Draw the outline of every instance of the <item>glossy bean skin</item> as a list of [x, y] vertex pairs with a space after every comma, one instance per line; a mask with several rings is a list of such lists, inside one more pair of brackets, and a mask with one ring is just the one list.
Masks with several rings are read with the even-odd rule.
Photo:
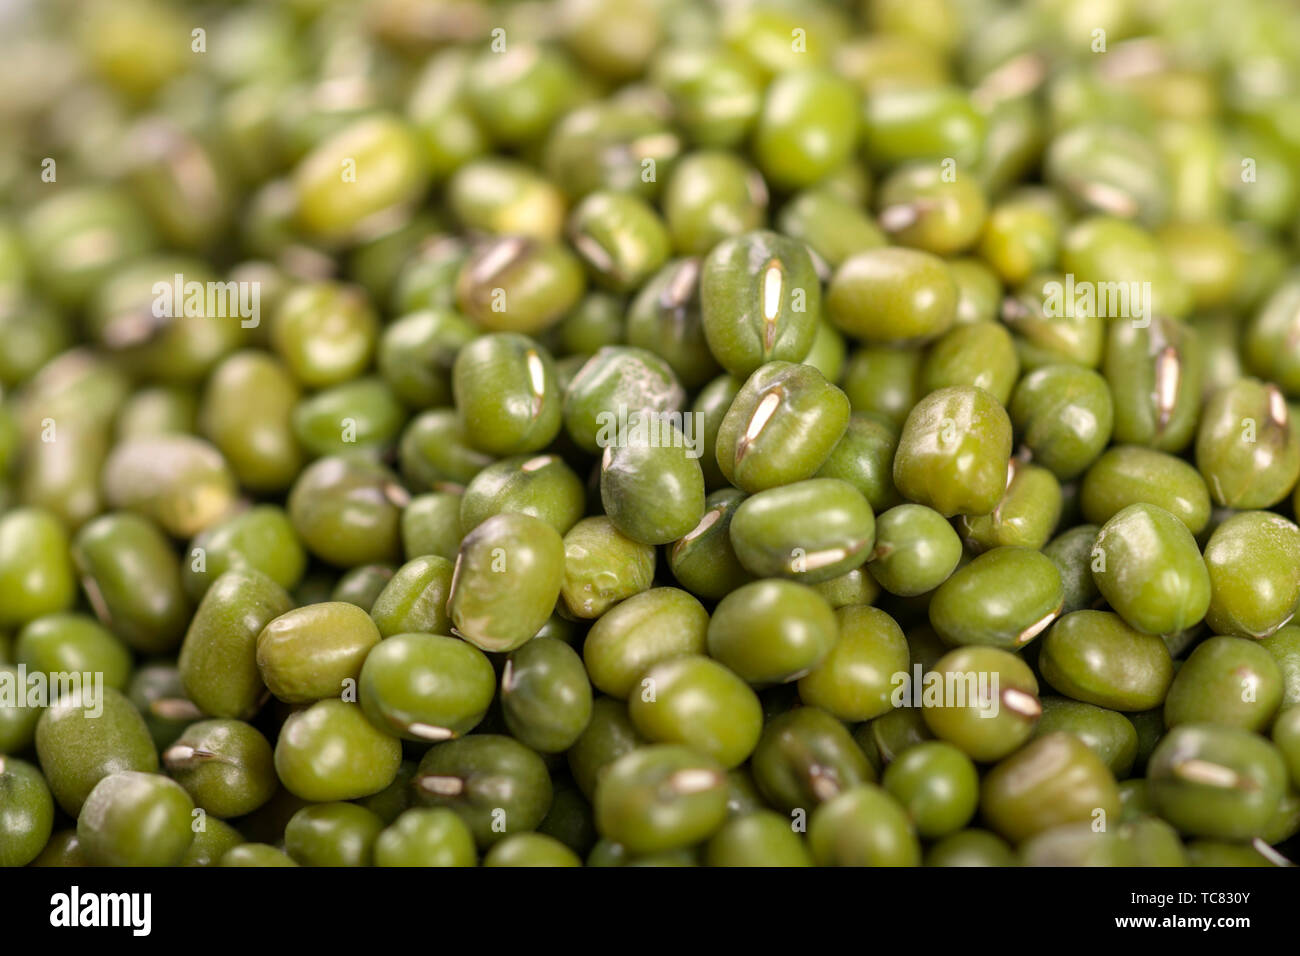
[[880, 586], [891, 593], [903, 596], [914, 596], [928, 592], [942, 584], [956, 569], [962, 553], [960, 538], [940, 513], [922, 505], [902, 503], [880, 515], [876, 524], [876, 544], [868, 560], [867, 569]]
[[[547, 140], [541, 161], [548, 175], [571, 196], [582, 196], [600, 188], [621, 191], [650, 199], [659, 194], [659, 182], [642, 182], [638, 169], [630, 169], [620, 158], [630, 148], [645, 147], [646, 158], [668, 166], [675, 165], [683, 144], [656, 105], [639, 98], [589, 101], [564, 114]], [[660, 34], [659, 14], [648, 8], [627, 9], [628, 23], [635, 23], [637, 52], [603, 35], [615, 25], [592, 8], [576, 14], [571, 46], [583, 63], [609, 77], [625, 77], [629, 69], [641, 68]], [[627, 55], [616, 65], [609, 61]]]
[[1097, 812], [1117, 817], [1119, 813], [1119, 793], [1112, 773], [1096, 754], [1074, 735], [1058, 732], [1041, 737], [995, 767], [982, 782], [981, 804], [994, 829], [1009, 839], [1018, 842], [1059, 824], [1075, 821], [1092, 821]]
[[418, 632], [436, 634], [446, 633], [451, 624], [446, 607], [454, 567], [450, 561], [437, 555], [427, 555], [409, 561], [396, 571], [379, 592], [369, 610], [369, 615], [383, 638], [406, 632]]
[[[210, 866], [1239, 866], [1284, 864], [1300, 834], [1300, 286], [1294, 230], [1300, 218], [1300, 113], [1286, 97], [1300, 19], [1278, 0], [1239, 0], [1228, 13], [1159, 18], [1120, 0], [1094, 25], [1076, 0], [809, 0], [557, 0], [539, 3], [240, 4], [207, 17], [212, 56], [184, 56], [185, 5], [171, 0], [78, 5], [84, 23], [23, 16], [0, 70], [0, 161], [0, 225], [0, 864]], [[1098, 58], [1075, 42], [1097, 25], [1115, 48]], [[5, 83], [39, 60], [44, 83]], [[72, 693], [88, 674], [98, 700]]]
[[761, 366], [772, 361], [801, 362], [812, 346], [820, 310], [821, 287], [805, 246], [771, 232], [759, 231], [722, 241], [706, 256], [701, 277], [701, 299], [704, 333], [710, 349], [728, 373], [743, 377], [751, 374]]
[[568, 749], [581, 736], [592, 716], [592, 688], [578, 653], [562, 641], [548, 637], [537, 637], [515, 650], [508, 659], [501, 680], [501, 703], [506, 724], [516, 738], [542, 753], [559, 753]]
[[454, 562], [461, 540], [461, 494], [455, 491], [436, 491], [413, 497], [401, 516], [399, 530], [403, 552], [408, 560], [426, 556], [435, 556]]
[[870, 159], [882, 163], [952, 157], [960, 164], [973, 163], [983, 151], [986, 123], [961, 89], [939, 85], [931, 88], [912, 89], [885, 89], [867, 98], [864, 104], [864, 151]]
[[552, 801], [553, 789], [544, 763], [536, 753], [509, 737], [484, 734], [439, 744], [429, 750], [421, 761], [415, 780], [418, 801], [423, 805], [450, 808], [467, 824], [479, 848], [490, 847], [512, 833], [531, 830], [543, 819]]
[[161, 530], [145, 517], [119, 512], [102, 516], [83, 527], [72, 543], [72, 555], [90, 602], [101, 622], [136, 650], [158, 653], [173, 649], [181, 640], [192, 608], [181, 583], [180, 564]]
[[73, 528], [87, 522], [101, 510], [101, 501], [98, 474], [108, 452], [108, 437], [98, 431], [98, 425], [83, 423], [64, 424], [64, 441], [30, 442], [26, 450], [27, 464], [18, 480], [18, 500], [26, 506], [50, 512]]
[[600, 481], [601, 502], [614, 525], [629, 538], [647, 545], [666, 544], [679, 538], [696, 525], [705, 510], [705, 486], [703, 473], [694, 450], [675, 426], [660, 427], [657, 438], [629, 437], [627, 443], [607, 446], [601, 460]]
[[211, 584], [228, 569], [249, 567], [264, 573], [286, 590], [293, 590], [301, 581], [306, 568], [306, 554], [285, 511], [273, 505], [259, 505], [234, 515], [196, 535], [192, 540], [181, 570], [184, 587], [191, 600], [199, 602]]
[[1289, 710], [1293, 704], [1300, 702], [1300, 625], [1291, 624], [1281, 628], [1268, 637], [1260, 640], [1260, 644], [1272, 654], [1280, 669], [1283, 681], [1282, 710]]
[[191, 817], [194, 805], [181, 786], [164, 776], [127, 770], [103, 778], [89, 794], [78, 818], [77, 835], [86, 857], [92, 864], [102, 866], [170, 866], [179, 863], [192, 842]]
[[924, 250], [939, 255], [950, 255], [961, 252], [975, 243], [985, 223], [988, 207], [983, 188], [972, 179], [946, 177], [942, 169], [931, 164], [917, 164], [902, 167], [892, 172], [881, 184], [877, 197], [882, 225], [901, 245]]
[[290, 792], [304, 800], [319, 802], [354, 799], [376, 793], [388, 785], [396, 774], [401, 761], [401, 747], [398, 739], [374, 728], [357, 705], [335, 699], [318, 701], [304, 710], [296, 712], [286, 720], [275, 747], [274, 764], [280, 780]]
[[[25, 697], [21, 700], [6, 700], [0, 707], [0, 744], [8, 754], [16, 754], [26, 751], [33, 742], [37, 724], [43, 712], [43, 708], [27, 706]], [[18, 687], [21, 675], [17, 664], [0, 664], [0, 676], [7, 684]]]
[[1295, 333], [1295, 321], [1293, 308], [1297, 293], [1296, 277], [1292, 274], [1265, 301], [1247, 329], [1243, 345], [1250, 364], [1266, 379], [1279, 383], [1288, 394], [1294, 395], [1297, 390], [1297, 371], [1293, 357], [1285, 345]]
[[1262, 732], [1268, 727], [1281, 703], [1283, 692], [1282, 673], [1273, 657], [1255, 641], [1244, 638], [1217, 636], [1208, 639], [1197, 646], [1183, 663], [1173, 680], [1164, 703], [1165, 724], [1169, 728], [1190, 723], [1205, 723]]
[[717, 761], [679, 745], [659, 744], [639, 749], [617, 759], [598, 783], [594, 803], [598, 831], [636, 853], [657, 853], [688, 846], [710, 835], [720, 827], [726, 816], [726, 777]]
[[836, 610], [839, 638], [829, 653], [810, 673], [799, 679], [798, 684], [801, 699], [807, 704], [824, 709], [842, 720], [858, 722], [871, 719], [891, 710], [895, 675], [909, 670], [910, 656], [906, 639], [896, 622], [886, 612], [871, 607], [850, 605]]
[[751, 683], [757, 685], [788, 682], [805, 676], [823, 660], [830, 651], [838, 634], [838, 626], [833, 613], [824, 598], [806, 586], [778, 579], [768, 579], [743, 586], [725, 597], [708, 623], [707, 641], [709, 654]]
[[288, 822], [285, 829], [285, 850], [300, 866], [373, 866], [375, 842], [384, 824], [376, 815], [354, 803], [333, 802], [307, 806], [297, 812]]
[[1018, 861], [1012, 849], [998, 836], [986, 830], [968, 828], [943, 838], [935, 843], [929, 850], [925, 858], [925, 865], [948, 867], [1015, 866]]
[[1300, 475], [1300, 441], [1291, 420], [1291, 414], [1279, 388], [1253, 379], [1243, 380], [1215, 391], [1206, 404], [1196, 435], [1196, 462], [1216, 503], [1239, 509], [1266, 508], [1276, 504], [1288, 495]]
[[862, 347], [849, 356], [843, 374], [843, 387], [856, 414], [875, 414], [894, 426], [893, 445], [897, 446], [898, 434], [913, 406], [925, 395], [921, 390], [920, 377], [924, 354], [919, 350], [882, 347]]
[[886, 245], [886, 237], [865, 211], [842, 203], [832, 188], [822, 185], [802, 191], [793, 196], [780, 211], [777, 221], [781, 231], [804, 241], [824, 260], [832, 267], [837, 266], [856, 251]]
[[1285, 789], [1286, 771], [1277, 749], [1265, 739], [1240, 729], [1192, 723], [1174, 729], [1158, 744], [1148, 769], [1152, 799], [1158, 811], [1184, 834], [1215, 839], [1246, 840], [1260, 833], [1276, 809]]
[[1150, 308], [1146, 311], [1130, 300], [1126, 308], [1122, 295], [1117, 302], [1107, 302], [1103, 309], [1098, 296], [1098, 312], [1106, 318], [1136, 321], [1111, 321], [1112, 332], [1122, 327], [1145, 333], [1150, 328], [1143, 324], [1149, 319], [1153, 328], [1165, 317], [1167, 326], [1185, 317], [1192, 304], [1188, 289], [1176, 274], [1168, 257], [1155, 236], [1140, 224], [1111, 215], [1087, 216], [1072, 224], [1063, 236], [1060, 260], [1065, 272], [1087, 281], [1150, 281]]
[[258, 636], [256, 647], [258, 669], [271, 694], [288, 703], [305, 703], [342, 694], [350, 681], [354, 686], [369, 651], [380, 642], [382, 636], [367, 612], [350, 602], [334, 601], [310, 605], [287, 612], [267, 623]]
[[398, 463], [402, 477], [413, 490], [419, 492], [439, 491], [459, 493], [479, 472], [492, 463], [492, 456], [470, 446], [454, 409], [434, 409], [415, 415], [404, 429], [398, 443]]
[[587, 727], [567, 753], [567, 763], [580, 790], [589, 801], [594, 794], [597, 782], [614, 760], [642, 745], [644, 741], [630, 720], [625, 702], [612, 697], [602, 696], [593, 700], [592, 715]]
[[248, 350], [229, 355], [215, 369], [201, 398], [198, 414], [199, 428], [224, 456], [241, 485], [261, 491], [277, 491], [287, 487], [301, 467], [303, 455], [292, 429], [292, 413], [302, 391], [284, 363], [267, 354]]
[[403, 633], [390, 636], [369, 648], [359, 674], [358, 687], [361, 706], [374, 725], [410, 741], [439, 741], [464, 735], [482, 720], [494, 696], [495, 675], [484, 653], [465, 642], [447, 636], [422, 633]]
[[633, 416], [651, 413], [646, 423], [657, 420], [655, 413], [671, 414], [680, 411], [685, 402], [685, 393], [670, 365], [652, 351], [628, 346], [608, 346], [601, 349], [584, 364], [566, 388], [563, 410], [564, 429], [571, 439], [588, 452], [596, 455], [616, 443], [623, 427], [630, 429], [634, 426]]
[[[299, 219], [306, 230], [325, 239], [333, 239], [346, 234], [362, 221], [417, 194], [427, 174], [420, 159], [420, 150], [413, 131], [396, 117], [378, 115], [355, 121], [318, 146], [297, 168], [294, 184], [298, 197]], [[339, 166], [348, 158], [359, 164], [372, 163], [384, 170], [385, 175], [372, 177], [360, 188], [353, 190], [338, 175]]]
[[919, 697], [925, 727], [939, 738], [953, 744], [975, 760], [982, 762], [994, 762], [1017, 750], [1031, 735], [1042, 713], [1038, 683], [1031, 669], [1018, 657], [1000, 649], [983, 646], [968, 646], [950, 652], [936, 662], [932, 672], [935, 676], [902, 698], [914, 707]]
[[750, 376], [733, 401], [719, 427], [716, 440], [716, 457], [723, 476], [742, 490], [753, 493], [813, 476], [826, 460], [847, 428], [850, 408], [846, 396], [810, 366], [778, 361], [762, 366]]
[[708, 613], [696, 598], [684, 591], [672, 588], [653, 588], [632, 597], [614, 607], [593, 626], [583, 647], [583, 655], [588, 674], [596, 688], [614, 697], [626, 698], [633, 693], [642, 674], [654, 664], [682, 655], [703, 653], [706, 645], [706, 635], [710, 622]]
[[405, 866], [473, 866], [477, 857], [473, 837], [468, 827], [453, 811], [443, 808], [414, 808], [406, 811], [377, 837], [374, 849], [375, 865], [384, 867]]
[[846, 430], [816, 473], [816, 477], [837, 478], [853, 485], [866, 497], [874, 512], [881, 512], [898, 503], [901, 499], [893, 485], [892, 464], [898, 440], [898, 430], [881, 415], [874, 413], [859, 413], [855, 411], [850, 417]]
[[1056, 564], [1062, 580], [1064, 593], [1063, 614], [1091, 608], [1100, 597], [1091, 573], [1092, 551], [1099, 528], [1095, 525], [1083, 524], [1063, 533], [1049, 541], [1042, 551]]
[[51, 614], [34, 620], [20, 631], [13, 642], [12, 655], [16, 662], [25, 666], [29, 672], [99, 674], [105, 686], [118, 690], [125, 690], [132, 668], [132, 658], [126, 647], [101, 625], [87, 616], [72, 614]]
[[661, 51], [652, 64], [652, 72], [661, 88], [667, 93], [682, 116], [682, 120], [694, 140], [706, 145], [727, 146], [740, 141], [752, 126], [761, 107], [762, 86], [758, 72], [747, 57], [722, 47], [707, 49], [671, 48]]
[[1139, 743], [1137, 731], [1130, 720], [1121, 713], [1081, 702], [1057, 697], [1046, 697], [1042, 699], [1043, 713], [1035, 729], [1036, 737], [1058, 732], [1070, 733], [1078, 737], [1098, 755], [1119, 781], [1128, 776], [1136, 759]]
[[561, 594], [563, 603], [573, 615], [585, 619], [597, 619], [619, 601], [648, 589], [652, 583], [656, 562], [655, 548], [624, 536], [608, 517], [593, 517], [581, 520], [564, 534], [565, 576]]
[[1187, 527], [1173, 515], [1158, 506], [1136, 503], [1121, 510], [1100, 529], [1093, 553], [1093, 577], [1101, 593], [1126, 622], [1145, 633], [1167, 634], [1182, 630], [1200, 621], [1208, 609], [1210, 594], [1209, 574]]
[[1040, 368], [1026, 376], [1016, 387], [1009, 409], [1015, 427], [1035, 456], [1035, 460], [1049, 469], [1060, 479], [1067, 480], [1078, 475], [1097, 459], [1110, 439], [1113, 427], [1113, 404], [1106, 380], [1093, 371], [1070, 365], [1053, 365]]
[[933, 508], [945, 517], [957, 514], [984, 515], [993, 511], [1005, 490], [1012, 437], [1011, 423], [1003, 407], [990, 395], [977, 387], [955, 386], [934, 391], [915, 405], [904, 423], [893, 465], [895, 487], [908, 499]]
[[957, 303], [957, 286], [942, 259], [925, 252], [891, 247], [860, 252], [841, 263], [834, 275], [827, 293], [827, 308], [831, 319], [840, 330], [872, 344], [905, 345], [933, 340], [949, 329], [955, 318]]
[[463, 539], [451, 581], [448, 610], [458, 633], [483, 650], [511, 651], [535, 635], [552, 611], [561, 591], [563, 576], [563, 543], [558, 533], [547, 524], [529, 515], [504, 513], [487, 520]]
[[871, 784], [860, 784], [817, 806], [810, 823], [809, 840], [815, 862], [823, 866], [916, 866], [920, 864], [921, 851], [914, 827], [901, 806], [885, 790]]
[[1173, 664], [1164, 641], [1155, 636], [1138, 632], [1113, 613], [1089, 610], [1079, 610], [1061, 617], [1044, 637], [1039, 657], [1039, 668], [1048, 683], [1073, 699], [1122, 711], [1148, 710], [1164, 701], [1174, 675]]
[[1210, 576], [1211, 598], [1206, 621], [1216, 633], [1258, 638], [1267, 636], [1292, 619], [1300, 602], [1300, 584], [1290, 570], [1300, 565], [1300, 528], [1278, 515], [1265, 512], [1242, 512], [1232, 516], [1215, 529], [1205, 547], [1204, 558]]
[[980, 551], [998, 547], [1024, 547], [1039, 549], [1046, 544], [1059, 522], [1063, 506], [1063, 493], [1059, 482], [1053, 473], [1046, 469], [1032, 464], [1023, 464], [1013, 457], [1008, 465], [1008, 483], [1001, 499], [990, 514], [978, 516], [963, 515], [959, 521], [965, 543], [970, 550]]
[[284, 852], [267, 844], [245, 843], [230, 849], [221, 857], [218, 865], [224, 867], [295, 867], [299, 865]]
[[264, 627], [274, 619], [290, 611], [293, 603], [288, 594], [272, 580], [256, 571], [231, 570], [220, 576], [207, 591], [194, 616], [181, 647], [178, 665], [180, 678], [186, 694], [204, 713], [219, 717], [247, 719], [257, 711], [267, 690], [257, 662], [257, 639]]
[[828, 71], [807, 70], [783, 75], [767, 89], [758, 119], [754, 145], [756, 158], [766, 178], [781, 189], [805, 186], [816, 182], [846, 162], [856, 143], [856, 115], [858, 108], [857, 94], [848, 82]]
[[456, 303], [460, 312], [490, 330], [534, 335], [551, 327], [579, 300], [586, 286], [581, 261], [565, 246], [544, 240], [517, 236], [504, 236], [485, 246], [466, 261], [460, 272], [456, 286]]
[[898, 707], [857, 728], [854, 738], [878, 772], [907, 750], [936, 736], [926, 723], [918, 707]]
[[476, 154], [458, 166], [447, 185], [449, 210], [466, 226], [495, 236], [518, 237], [539, 241], [548, 241], [556, 238], [562, 226], [565, 208], [564, 198], [557, 187], [522, 163], [501, 157], [480, 156]]
[[710, 840], [706, 850], [707, 863], [711, 866], [779, 866], [804, 867], [812, 865], [811, 854], [785, 818], [773, 811], [756, 811], [729, 821]]
[[307, 550], [324, 561], [346, 567], [369, 563], [389, 563], [397, 556], [400, 510], [409, 500], [409, 495], [388, 469], [356, 454], [319, 459], [302, 472], [290, 492], [287, 504], [290, 519]]
[[[1096, 370], [1102, 365], [1107, 335], [1105, 320], [1098, 315], [1095, 307], [1077, 303], [1072, 310], [1057, 308], [1052, 300], [1052, 291], [1063, 287], [1064, 278], [1050, 271], [1036, 274], [1014, 289], [1012, 295], [1003, 300], [999, 313], [1000, 318], [1013, 332], [1022, 366], [1028, 370], [1059, 364], [1073, 364]], [[1116, 402], [1112, 393], [1112, 406]]]
[[1152, 817], [1121, 824], [1111, 831], [1095, 831], [1089, 823], [1062, 824], [1045, 831], [1027, 841], [1021, 849], [1021, 861], [1028, 866], [1162, 866], [1179, 867], [1188, 865], [1188, 856], [1174, 829], [1163, 821]]
[[295, 434], [301, 446], [311, 455], [325, 455], [345, 452], [354, 449], [384, 449], [395, 440], [406, 420], [406, 410], [392, 389], [381, 377], [369, 376], [325, 389], [299, 401], [294, 409], [292, 421]]
[[463, 317], [449, 308], [417, 310], [404, 314], [386, 327], [380, 338], [376, 358], [379, 372], [402, 402], [412, 408], [440, 407], [451, 403], [453, 397], [448, 377], [460, 348], [474, 338], [475, 330]]
[[237, 829], [221, 820], [214, 818], [206, 821], [206, 828], [202, 831], [194, 834], [189, 848], [182, 859], [180, 866], [209, 867], [219, 866], [221, 859], [231, 850], [246, 843]]
[[671, 237], [657, 210], [637, 197], [612, 191], [597, 191], [587, 195], [569, 214], [568, 239], [596, 283], [617, 292], [628, 292], [640, 287], [666, 260], [671, 250]]
[[368, 613], [380, 593], [394, 575], [394, 569], [391, 565], [383, 563], [374, 563], [359, 566], [350, 570], [340, 577], [328, 594], [331, 600], [352, 605]]
[[960, 323], [948, 330], [929, 348], [921, 368], [921, 388], [927, 393], [947, 386], [964, 385], [982, 388], [1007, 406], [1020, 371], [1020, 364], [1011, 335], [1000, 324], [984, 320]]
[[1202, 368], [1201, 344], [1194, 329], [1158, 316], [1147, 327], [1138, 327], [1137, 323], [1122, 321], [1110, 323], [1103, 373], [1111, 389], [1114, 406], [1114, 437], [1117, 442], [1145, 446], [1168, 452], [1179, 452], [1192, 440], [1196, 426]]
[[[930, 604], [930, 619], [937, 632], [948, 642], [954, 644], [986, 644], [1005, 649], [1018, 649], [1037, 638], [1052, 622], [1061, 611], [1064, 599], [1063, 586], [1059, 572], [1051, 560], [1039, 552], [1025, 548], [1003, 547], [986, 552], [956, 572], [940, 586]], [[1015, 602], [1004, 600], [1012, 580], [1020, 583]]]
[[920, 835], [931, 839], [941, 837], [960, 829], [969, 822], [975, 811], [978, 800], [978, 776], [972, 760], [954, 746], [938, 742], [926, 742], [911, 748], [888, 766], [882, 779], [882, 786], [903, 805], [914, 822]]
[[743, 567], [757, 577], [786, 577], [808, 583], [819, 583], [852, 570], [864, 563], [875, 542], [875, 521], [869, 504], [855, 488], [836, 479], [815, 478], [756, 493], [739, 504], [730, 524], [730, 540]]
[[1050, 267], [1055, 261], [1059, 246], [1061, 226], [1058, 204], [1050, 193], [1025, 189], [997, 204], [990, 211], [979, 238], [979, 251], [1009, 285], [1017, 285], [1034, 273]]
[[219, 818], [239, 817], [252, 812], [272, 798], [278, 785], [273, 764], [272, 746], [257, 729], [245, 722], [233, 720], [211, 720], [194, 723], [161, 754], [162, 765], [186, 791], [197, 806]]
[[498, 333], [477, 338], [460, 349], [452, 369], [452, 391], [462, 425], [478, 450], [495, 455], [519, 454], [539, 450], [549, 444], [561, 427], [562, 400], [550, 354], [537, 343], [525, 336], [508, 333]]
[[572, 850], [556, 839], [541, 833], [521, 833], [507, 838], [496, 845], [485, 855], [483, 865], [487, 867], [576, 867], [582, 865], [582, 861]]
[[814, 707], [794, 708], [768, 721], [752, 760], [755, 781], [761, 794], [771, 804], [786, 811], [809, 810], [844, 793], [861, 784], [876, 782], [876, 771], [843, 724], [824, 711]]
[[[628, 344], [656, 353], [667, 362], [685, 387], [696, 388], [717, 375], [721, 368], [708, 348], [705, 338], [700, 293], [701, 261], [698, 257], [705, 249], [688, 258], [672, 260], [644, 285], [628, 309], [626, 331]], [[686, 171], [678, 167], [678, 175]], [[670, 227], [672, 212], [669, 206]]]
[[1085, 519], [1094, 524], [1103, 524], [1128, 505], [1143, 502], [1160, 506], [1181, 519], [1195, 536], [1199, 534], [1209, 522], [1211, 507], [1209, 492], [1199, 473], [1184, 461], [1166, 453], [1133, 445], [1114, 446], [1095, 460], [1084, 476], [1081, 491], [1081, 505]]
[[358, 288], [332, 281], [297, 285], [281, 302], [272, 320], [270, 331], [271, 342], [277, 354], [300, 384], [309, 388], [320, 388], [341, 383], [357, 376], [369, 363], [375, 346], [378, 321], [373, 309]]
[[740, 678], [726, 668], [706, 657], [696, 655], [675, 658], [655, 665], [645, 672], [641, 680], [641, 691], [629, 697], [629, 716], [637, 730], [649, 740], [665, 743], [679, 743], [712, 757], [729, 769], [736, 767], [749, 757], [758, 742], [762, 727], [762, 712], [758, 696]]

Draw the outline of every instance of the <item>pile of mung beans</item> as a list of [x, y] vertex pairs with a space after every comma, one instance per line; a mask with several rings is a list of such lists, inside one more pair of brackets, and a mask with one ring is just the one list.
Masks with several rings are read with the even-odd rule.
[[1284, 866], [1300, 850], [1300, 395], [1300, 9], [1286, 0], [269, 0], [13, 0], [0, 6], [0, 866], [192, 866]]

